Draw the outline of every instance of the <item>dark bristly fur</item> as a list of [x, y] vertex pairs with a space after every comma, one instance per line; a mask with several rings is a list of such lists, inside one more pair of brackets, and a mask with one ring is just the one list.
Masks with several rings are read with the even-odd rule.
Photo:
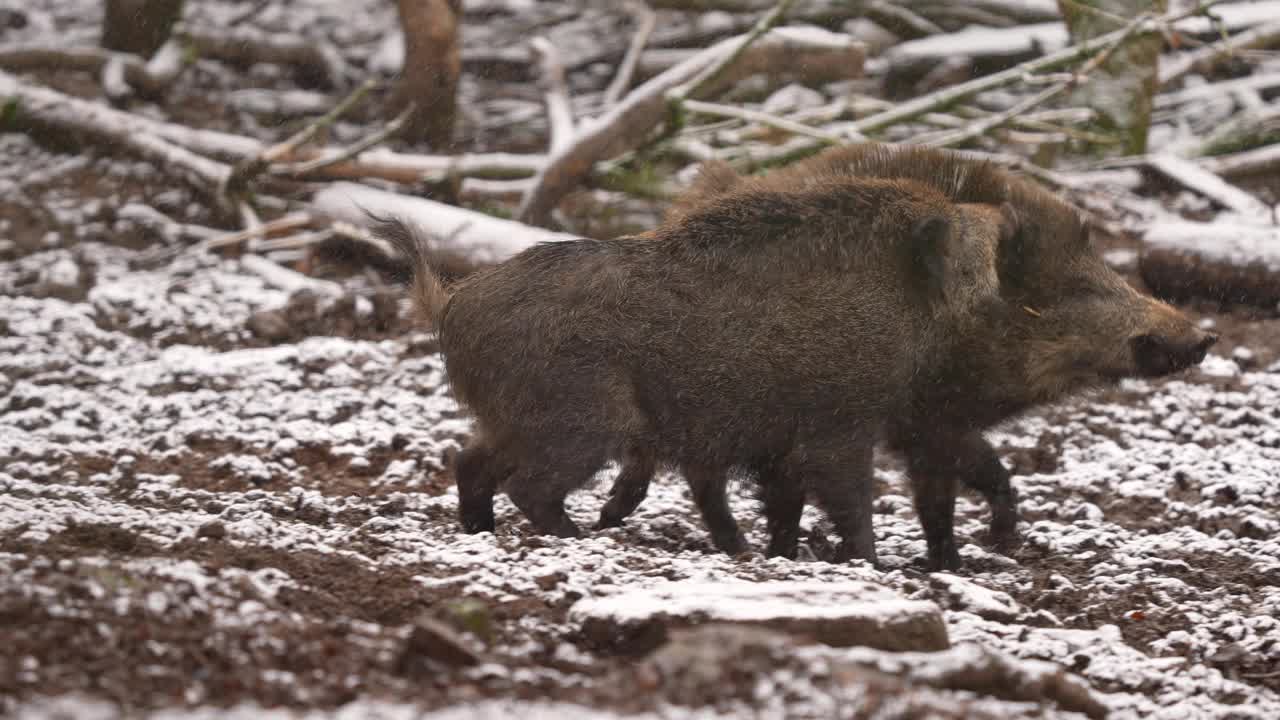
[[494, 529], [492, 496], [501, 487], [539, 531], [573, 537], [579, 530], [564, 512], [563, 500], [612, 458], [624, 464], [600, 523], [617, 524], [640, 503], [656, 467], [681, 469], [718, 548], [733, 553], [742, 544], [725, 499], [725, 477], [737, 471], [758, 480], [771, 536], [770, 554], [794, 556], [805, 492], [812, 492], [841, 535], [840, 557], [873, 559], [871, 450], [881, 438], [907, 459], [932, 569], [959, 566], [952, 525], [957, 482], [981, 491], [992, 507], [992, 539], [1005, 543], [1015, 538], [1016, 501], [1007, 473], [981, 430], [1036, 404], [1121, 376], [1171, 372], [1198, 361], [1212, 340], [1174, 310], [1132, 291], [1089, 250], [1083, 224], [1068, 205], [994, 167], [935, 150], [863, 145], [837, 149], [760, 177], [739, 177], [726, 166], [711, 165], [660, 227], [640, 237], [547, 243], [448, 286], [432, 272], [428, 247], [404, 228], [387, 227], [388, 237], [414, 263], [414, 304], [439, 330], [450, 382], [457, 397], [476, 418], [476, 432], [455, 466], [462, 524], [470, 532]]

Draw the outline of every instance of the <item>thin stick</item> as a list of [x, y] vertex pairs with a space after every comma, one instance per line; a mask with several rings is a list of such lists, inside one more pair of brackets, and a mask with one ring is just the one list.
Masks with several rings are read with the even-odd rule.
[[606, 90], [602, 100], [602, 107], [607, 108], [615, 105], [629, 87], [642, 53], [656, 25], [656, 13], [641, 0], [636, 0], [627, 4], [638, 24], [627, 51], [612, 81]]
[[[933, 92], [855, 122], [849, 126], [851, 131], [864, 134], [870, 134], [896, 124], [914, 119], [931, 112], [942, 110], [975, 95], [1023, 80], [1026, 75], [1059, 68], [1081, 59], [1095, 48], [1108, 46], [1133, 32], [1129, 27], [1102, 36], [1020, 64], [1012, 68]], [[1190, 10], [1146, 21], [1153, 28], [1202, 13], [1208, 8], [1224, 0], [1205, 0]], [[783, 156], [770, 159], [779, 163], [791, 157], [811, 154], [817, 147], [811, 144], [798, 143]]]
[[1110, 58], [1114, 51], [1128, 41], [1149, 18], [1144, 14], [1131, 21], [1115, 39], [1111, 41], [1066, 81], [1061, 81], [1017, 103], [1006, 110], [973, 123], [963, 129], [923, 143], [935, 147], [945, 147], [955, 145], [984, 134], [994, 128], [1001, 126], [1029, 110], [1044, 103], [1079, 83]]
[[782, 20], [795, 0], [780, 0], [771, 11], [760, 19], [733, 49], [705, 68], [690, 80], [666, 92], [667, 102], [677, 105], [686, 98], [696, 94], [702, 89], [712, 84], [745, 52], [748, 47]]
[[377, 80], [368, 79], [354, 90], [328, 113], [312, 122], [289, 138], [263, 151], [258, 159], [267, 163], [275, 162], [296, 152], [298, 148], [311, 141], [321, 130], [329, 127], [346, 113], [377, 85]]
[[542, 86], [548, 119], [550, 140], [549, 147], [551, 154], [561, 150], [573, 141], [575, 133], [575, 125], [564, 67], [558, 52], [553, 44], [544, 37], [538, 37], [530, 41], [530, 46], [536, 57], [540, 66], [539, 85]]
[[831, 133], [778, 116], [759, 111], [722, 104], [686, 99], [682, 102], [685, 109], [692, 112], [755, 122], [795, 134], [813, 138], [832, 145], [844, 144], [849, 138]]
[[381, 130], [333, 154], [325, 155], [306, 162], [272, 166], [268, 171], [273, 175], [301, 178], [321, 170], [357, 157], [367, 150], [386, 141], [390, 137], [398, 133], [416, 109], [416, 103], [410, 102], [402, 112], [385, 125]]
[[309, 213], [301, 212], [296, 212], [262, 223], [257, 227], [215, 237], [197, 245], [197, 249], [205, 251], [219, 249], [239, 244], [249, 240], [299, 229], [312, 223], [312, 217]]

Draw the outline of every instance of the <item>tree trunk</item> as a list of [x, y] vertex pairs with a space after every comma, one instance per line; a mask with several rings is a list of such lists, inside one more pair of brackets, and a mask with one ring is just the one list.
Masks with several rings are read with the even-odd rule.
[[[1153, 99], [1159, 75], [1157, 65], [1162, 43], [1161, 36], [1153, 34], [1127, 41], [1111, 55], [1107, 62], [1097, 69], [1072, 96], [1069, 103], [1093, 108], [1099, 112], [1101, 129], [1115, 135], [1119, 141], [1114, 149], [1123, 154], [1141, 154], [1145, 152]], [[1121, 29], [1132, 19], [1145, 12], [1161, 15], [1167, 10], [1167, 0], [1057, 0], [1071, 35], [1071, 43], [1081, 43], [1101, 35]]]
[[417, 107], [404, 128], [403, 137], [415, 142], [424, 141], [439, 151], [451, 143], [456, 113], [456, 92], [461, 66], [459, 29], [462, 19], [462, 0], [396, 0], [405, 44], [404, 63], [398, 85], [392, 97], [392, 107], [399, 112], [411, 102]]
[[181, 17], [184, 0], [105, 0], [102, 40], [102, 46], [107, 49], [130, 53], [149, 58], [167, 41], [173, 26]]

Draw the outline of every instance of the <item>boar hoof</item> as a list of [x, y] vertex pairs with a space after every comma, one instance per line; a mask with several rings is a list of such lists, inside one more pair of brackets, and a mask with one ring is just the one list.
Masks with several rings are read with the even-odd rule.
[[781, 542], [771, 541], [767, 549], [766, 556], [770, 558], [776, 557], [780, 557], [791, 560], [796, 560], [798, 551], [798, 541], [795, 540]]
[[956, 549], [952, 546], [948, 552], [936, 553], [931, 553], [923, 559], [926, 572], [940, 572], [961, 570], [962, 565], [962, 561]]
[[470, 534], [476, 534], [486, 532], [494, 532], [496, 525], [493, 513], [491, 511], [486, 514], [463, 514], [460, 519], [464, 532]]
[[745, 541], [740, 532], [721, 537], [713, 537], [713, 543], [718, 550], [731, 557], [735, 557], [741, 554], [747, 549]]
[[857, 547], [856, 543], [850, 542], [842, 542], [838, 547], [835, 553], [833, 562], [838, 563], [845, 563], [855, 560], [865, 560], [874, 567], [878, 567], [878, 561], [874, 547], [869, 550]]
[[1022, 538], [1015, 528], [996, 527], [994, 524], [989, 533], [989, 544], [991, 548], [1003, 554], [1007, 554], [1016, 549], [1021, 545]]

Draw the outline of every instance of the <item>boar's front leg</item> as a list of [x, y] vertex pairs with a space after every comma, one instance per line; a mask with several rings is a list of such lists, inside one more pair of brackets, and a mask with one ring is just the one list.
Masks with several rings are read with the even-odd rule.
[[995, 450], [978, 431], [952, 431], [931, 427], [927, 432], [913, 427], [899, 426], [890, 433], [891, 447], [905, 456], [913, 489], [917, 511], [927, 543], [927, 568], [931, 571], [959, 568], [961, 564], [954, 535], [954, 508], [958, 484], [962, 482], [983, 495], [992, 510], [991, 539], [998, 547], [1006, 547], [1016, 542], [1017, 500], [1007, 471], [1000, 462]]

